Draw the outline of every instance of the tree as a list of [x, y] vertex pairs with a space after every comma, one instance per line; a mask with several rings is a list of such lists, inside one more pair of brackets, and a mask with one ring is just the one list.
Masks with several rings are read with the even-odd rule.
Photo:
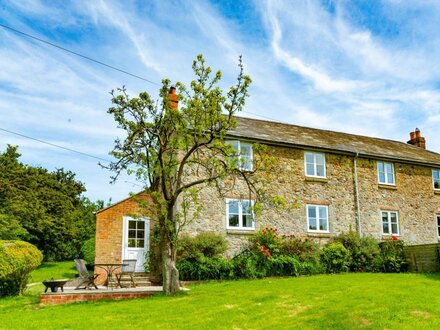
[[[154, 202], [148, 210], [158, 220], [161, 246], [163, 283], [164, 293], [171, 295], [179, 290], [179, 275], [175, 264], [179, 232], [186, 223], [192, 219], [196, 219], [200, 209], [197, 196], [201, 189], [211, 186], [217, 187], [219, 192], [230, 189], [238, 178], [247, 185], [250, 194], [261, 195], [254, 174], [269, 158], [264, 156], [264, 147], [254, 145], [254, 153], [256, 160], [253, 171], [244, 171], [235, 150], [225, 139], [229, 131], [237, 126], [234, 115], [243, 109], [251, 81], [250, 77], [244, 74], [241, 58], [239, 60], [239, 71], [236, 84], [230, 87], [226, 94], [218, 85], [221, 79], [221, 72], [212, 73], [211, 68], [205, 65], [204, 57], [200, 54], [192, 65], [195, 76], [188, 89], [183, 83], [177, 83], [176, 88], [172, 87], [168, 79], [164, 79], [160, 91], [160, 101], [155, 103], [147, 92], [140, 93], [139, 97], [129, 98], [124, 87], [112, 92], [112, 106], [108, 111], [126, 134], [125, 139], [116, 139], [114, 149], [110, 152], [117, 160], [108, 167], [116, 173], [112, 179], [116, 180], [121, 171], [127, 170], [129, 174], [133, 174], [144, 183]], [[178, 97], [179, 109], [175, 106]]]
[[27, 241], [37, 246], [43, 253], [46, 260], [70, 260], [79, 256], [82, 242], [88, 239], [94, 235], [94, 219], [93, 212], [98, 209], [96, 204], [81, 195], [85, 190], [85, 186], [75, 179], [75, 173], [61, 169], [50, 172], [43, 168], [25, 165], [19, 162], [18, 147], [8, 146], [5, 152], [0, 154], [0, 239], [18, 239]]

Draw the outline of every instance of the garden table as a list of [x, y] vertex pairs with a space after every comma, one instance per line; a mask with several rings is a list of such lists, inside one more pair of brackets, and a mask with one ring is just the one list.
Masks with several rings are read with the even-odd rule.
[[100, 264], [95, 264], [94, 266], [98, 267], [104, 270], [105, 271], [107, 276], [104, 285], [105, 286], [108, 288], [113, 279], [113, 272], [117, 269], [123, 266], [125, 266], [125, 264], [121, 263], [102, 263]]

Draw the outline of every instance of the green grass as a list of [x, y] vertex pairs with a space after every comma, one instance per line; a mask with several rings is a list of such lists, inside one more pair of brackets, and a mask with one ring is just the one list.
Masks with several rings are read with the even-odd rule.
[[35, 270], [31, 274], [30, 285], [27, 290], [29, 294], [36, 294], [40, 293], [44, 290], [44, 286], [41, 281], [52, 279], [50, 278], [59, 279], [67, 279], [74, 278], [77, 273], [74, 262], [72, 261], [64, 261], [62, 262], [46, 262], [42, 264]]
[[29, 295], [22, 297], [0, 299], [0, 329], [99, 329], [103, 328], [140, 329], [308, 329], [440, 329], [440, 275], [406, 274], [345, 274], [343, 275], [324, 275], [296, 278], [272, 278], [260, 280], [217, 282], [191, 286], [191, 290], [176, 297], [157, 296], [149, 298], [127, 301], [74, 303], [76, 304], [38, 307], [36, 296]]

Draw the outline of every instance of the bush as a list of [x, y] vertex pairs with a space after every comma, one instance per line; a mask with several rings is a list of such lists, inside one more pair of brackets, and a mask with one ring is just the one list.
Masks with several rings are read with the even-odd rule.
[[302, 264], [297, 257], [291, 256], [279, 255], [281, 256], [271, 258], [267, 260], [268, 265], [267, 269], [266, 276], [299, 276], [302, 272]]
[[404, 253], [404, 242], [393, 238], [394, 239], [385, 240], [379, 244], [381, 252], [380, 256], [381, 266], [381, 271], [391, 273], [389, 272], [395, 273], [404, 272], [408, 270], [408, 262], [406, 257]]
[[350, 252], [339, 242], [332, 242], [323, 248], [321, 256], [321, 260], [325, 267], [328, 273], [337, 273], [344, 272], [348, 271], [351, 260]]
[[249, 250], [245, 250], [235, 256], [232, 260], [234, 278], [237, 279], [241, 278], [250, 279], [261, 278], [267, 275], [266, 274], [265, 270], [261, 270], [261, 263], [260, 256], [257, 257], [254, 253]]
[[314, 241], [310, 239], [304, 239], [298, 238], [291, 236], [287, 236], [281, 241], [280, 248], [280, 255], [296, 256], [300, 261], [305, 262], [319, 263], [321, 250], [320, 245]]
[[202, 261], [206, 258], [216, 258], [225, 252], [227, 248], [227, 244], [224, 237], [218, 234], [209, 232], [203, 232], [193, 237], [187, 235], [182, 237], [179, 241], [179, 245], [177, 253], [177, 261], [183, 261], [187, 260], [192, 261]]
[[249, 238], [249, 244], [250, 242], [249, 248], [252, 252], [257, 253], [262, 253], [266, 258], [275, 255], [279, 254], [280, 250], [280, 246], [282, 239], [278, 234], [276, 228], [267, 227], [257, 232]]
[[21, 241], [0, 241], [0, 296], [18, 295], [23, 293], [30, 277], [30, 273], [40, 265], [43, 258], [42, 254], [36, 247], [29, 243]]
[[367, 236], [368, 237], [359, 237], [357, 233], [353, 231], [349, 231], [348, 233], [342, 233], [334, 239], [335, 242], [339, 242], [351, 253], [351, 261], [349, 267], [350, 271], [359, 272], [374, 272], [380, 270], [380, 250], [378, 242], [375, 238]]
[[187, 260], [177, 263], [177, 267], [179, 271], [180, 279], [183, 280], [211, 280], [215, 279], [219, 280], [232, 279], [234, 278], [233, 265], [231, 261], [226, 259], [221, 258], [213, 259], [206, 258], [205, 260], [201, 261], [191, 260]]
[[83, 258], [87, 263], [89, 265], [93, 265], [95, 261], [95, 237], [93, 237], [83, 242], [83, 243], [81, 247], [81, 251], [83, 256]]

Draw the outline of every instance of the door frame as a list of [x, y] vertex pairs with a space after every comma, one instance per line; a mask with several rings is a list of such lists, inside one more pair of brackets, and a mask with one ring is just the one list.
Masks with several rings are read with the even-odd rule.
[[[143, 220], [145, 224], [144, 228], [144, 237], [145, 245], [143, 250], [143, 255], [145, 255], [145, 253], [149, 251], [150, 247], [149, 242], [150, 244], [150, 218], [146, 217], [123, 216], [122, 227], [122, 240], [121, 263], [125, 258], [125, 253], [127, 248], [128, 250], [128, 221], [131, 220]], [[142, 272], [144, 272], [144, 269], [142, 264]], [[136, 268], [136, 272], [140, 271], [138, 270], [140, 269]], [[139, 248], [132, 248], [135, 249], [141, 249]]]

